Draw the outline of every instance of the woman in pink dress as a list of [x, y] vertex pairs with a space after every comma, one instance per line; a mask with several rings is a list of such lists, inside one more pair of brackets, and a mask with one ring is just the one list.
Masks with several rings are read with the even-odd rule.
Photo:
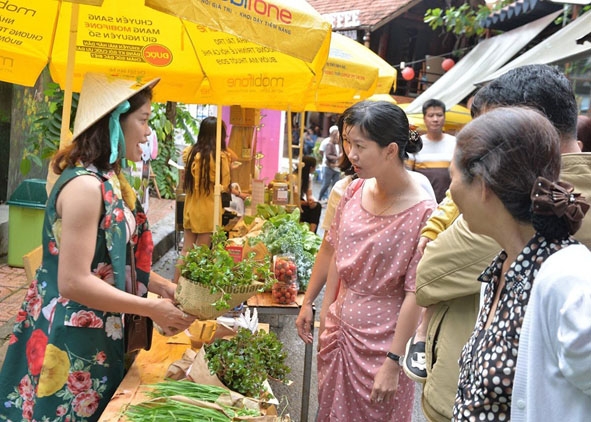
[[416, 328], [421, 312], [415, 300], [415, 275], [420, 256], [417, 247], [420, 230], [437, 204], [404, 168], [404, 161], [410, 153], [417, 153], [423, 147], [417, 132], [410, 131], [407, 116], [398, 106], [385, 102], [363, 101], [347, 109], [339, 119], [339, 130], [343, 139], [350, 147], [349, 158], [359, 178], [348, 187], [338, 207], [327, 238], [335, 252], [331, 261], [321, 313], [318, 361], [319, 402], [318, 421], [411, 421], [415, 385], [404, 375], [399, 362], [406, 343]]

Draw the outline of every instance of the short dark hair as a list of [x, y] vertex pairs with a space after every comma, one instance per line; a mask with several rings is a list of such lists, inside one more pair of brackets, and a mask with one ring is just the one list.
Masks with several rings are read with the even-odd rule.
[[547, 117], [558, 131], [562, 138], [575, 139], [578, 110], [573, 89], [570, 82], [563, 73], [553, 66], [540, 64], [522, 66], [511, 70], [481, 88], [474, 97], [471, 108], [472, 117], [480, 116], [487, 108], [502, 106], [525, 106], [539, 110]]
[[438, 99], [430, 99], [424, 102], [422, 106], [422, 111], [423, 115], [426, 115], [428, 108], [434, 107], [439, 108], [441, 108], [444, 112], [446, 111], [446, 107], [444, 102]]

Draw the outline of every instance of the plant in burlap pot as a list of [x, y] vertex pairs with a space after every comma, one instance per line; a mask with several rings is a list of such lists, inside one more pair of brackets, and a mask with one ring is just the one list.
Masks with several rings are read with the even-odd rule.
[[291, 370], [286, 364], [287, 353], [283, 350], [283, 346], [274, 333], [260, 330], [254, 333], [247, 329], [240, 328], [235, 336], [228, 339], [217, 339], [213, 343], [204, 346], [207, 364], [211, 373], [216, 375], [223, 384], [230, 389], [248, 397], [265, 400], [270, 393], [265, 386], [265, 382], [270, 379], [289, 384], [287, 377]]
[[181, 274], [175, 294], [175, 298], [184, 312], [191, 314], [202, 320], [214, 319], [239, 305], [250, 297], [271, 287], [274, 281], [270, 267], [270, 257], [261, 260], [255, 260], [253, 255], [246, 256], [237, 263], [226, 249], [227, 238], [224, 231], [218, 229], [213, 236], [211, 249], [203, 245], [196, 246], [186, 254], [180, 267]]

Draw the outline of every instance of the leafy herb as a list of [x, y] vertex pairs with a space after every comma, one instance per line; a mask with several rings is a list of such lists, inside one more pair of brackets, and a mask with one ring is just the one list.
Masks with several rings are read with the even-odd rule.
[[261, 331], [253, 334], [250, 330], [241, 328], [232, 339], [218, 339], [209, 345], [204, 345], [208, 366], [212, 374], [216, 374], [221, 381], [229, 388], [246, 396], [256, 398], [263, 398], [265, 394], [264, 382], [269, 378], [285, 382], [290, 369], [285, 363], [288, 354], [283, 350], [283, 346], [274, 333]]
[[228, 301], [231, 297], [230, 290], [235, 287], [251, 285], [255, 282], [263, 282], [260, 291], [268, 290], [275, 281], [270, 270], [270, 258], [266, 256], [263, 261], [254, 260], [254, 253], [244, 258], [236, 264], [229, 253], [225, 248], [227, 241], [225, 232], [219, 228], [213, 235], [211, 249], [204, 245], [197, 245], [186, 254], [180, 267], [181, 275], [187, 279], [210, 287], [210, 294], [222, 293], [221, 298], [213, 303], [217, 310], [230, 308]]

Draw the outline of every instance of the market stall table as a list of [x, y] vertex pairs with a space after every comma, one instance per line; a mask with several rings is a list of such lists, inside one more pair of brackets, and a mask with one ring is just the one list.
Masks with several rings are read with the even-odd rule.
[[[149, 399], [146, 394], [148, 389], [147, 385], [163, 381], [166, 373], [170, 365], [181, 358], [186, 350], [191, 347], [190, 339], [186, 334], [182, 333], [172, 337], [162, 336], [154, 329], [151, 349], [147, 351], [140, 351], [100, 418], [100, 422], [115, 422], [128, 420], [124, 415], [127, 408], [131, 405], [137, 404]], [[269, 329], [267, 324], [259, 324], [259, 329], [267, 331]]]
[[[297, 294], [296, 303], [288, 305], [277, 304], [273, 302], [272, 293], [268, 292], [263, 292], [251, 297], [247, 302], [247, 306], [256, 308], [259, 315], [292, 315], [297, 316], [304, 300], [304, 294]], [[313, 349], [312, 343], [306, 343], [305, 348], [303, 377], [302, 390], [302, 399], [300, 417], [300, 422], [308, 422], [309, 402]], [[313, 320], [315, 316], [315, 308], [313, 308]], [[313, 334], [314, 325], [311, 326], [311, 333]]]

